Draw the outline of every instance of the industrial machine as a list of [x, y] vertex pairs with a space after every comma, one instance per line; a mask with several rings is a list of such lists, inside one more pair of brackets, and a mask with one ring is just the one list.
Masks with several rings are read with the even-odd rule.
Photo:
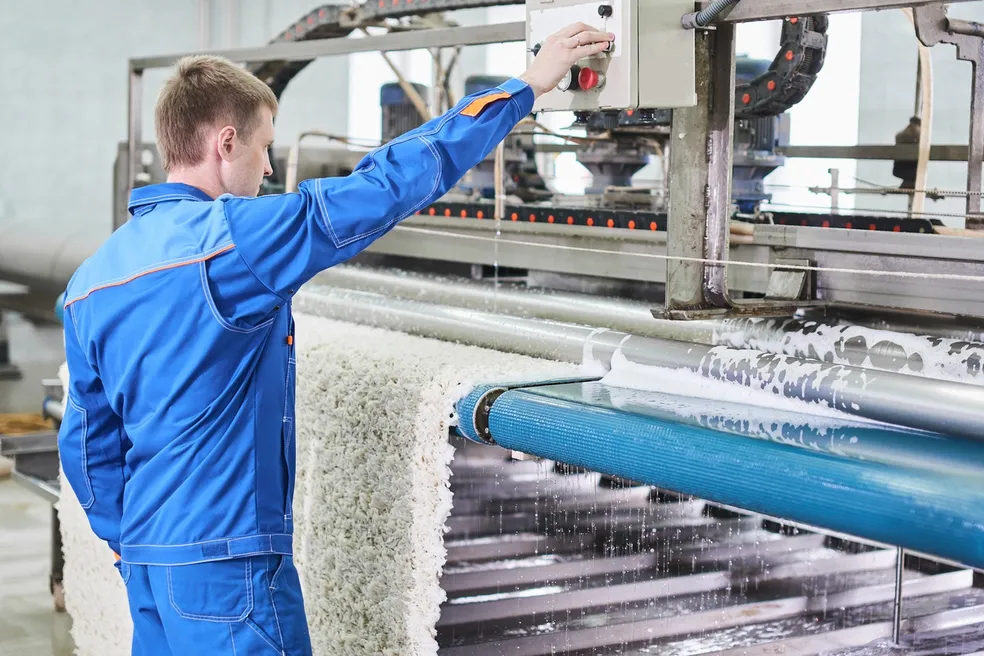
[[[593, 0], [527, 0], [523, 22], [459, 27], [441, 12], [515, 2], [510, 0], [398, 0], [313, 9], [265, 47], [232, 52], [280, 96], [312, 57], [429, 48], [436, 54], [433, 86], [397, 81], [379, 89], [384, 143], [454, 105], [445, 51], [486, 43], [523, 42], [531, 58], [546, 35], [577, 19], [616, 33], [608, 52], [576, 64], [558, 88], [541, 97], [531, 116], [451, 192], [397, 227], [353, 263], [324, 273], [296, 297], [296, 310], [470, 344], [585, 363], [585, 377], [567, 381], [491, 381], [460, 400], [448, 567], [442, 584], [449, 596], [437, 632], [445, 654], [658, 653], [968, 653], [984, 649], [984, 591], [980, 590], [984, 448], [984, 262], [980, 200], [984, 134], [984, 28], [947, 16], [945, 6], [925, 0]], [[909, 8], [915, 32], [925, 46], [951, 45], [973, 66], [969, 146], [934, 148], [918, 135], [897, 145], [828, 149], [789, 145], [789, 110], [805, 97], [824, 68], [829, 12]], [[876, 158], [903, 163], [904, 193], [921, 198], [929, 158], [968, 161], [965, 228], [955, 229], [928, 214], [790, 211], [771, 206], [767, 176], [795, 156]], [[171, 55], [130, 60], [131, 124], [116, 165], [115, 197], [161, 176], [141, 126], [142, 72], [173, 63]], [[289, 190], [306, 177], [351, 171], [361, 153], [344, 148], [301, 148], [303, 138], [338, 136], [304, 132], [289, 151], [278, 151], [265, 194]], [[734, 57], [736, 23], [782, 20], [781, 39], [772, 62]], [[559, 193], [548, 163], [559, 152], [571, 152], [593, 178], [583, 194]], [[567, 130], [545, 129], [543, 112], [572, 112]], [[68, 277], [33, 263], [46, 290]], [[388, 26], [385, 34], [345, 40], [354, 28]], [[463, 91], [494, 87], [500, 80], [472, 75]], [[663, 174], [637, 179], [647, 166]], [[64, 250], [50, 256], [64, 266]]]

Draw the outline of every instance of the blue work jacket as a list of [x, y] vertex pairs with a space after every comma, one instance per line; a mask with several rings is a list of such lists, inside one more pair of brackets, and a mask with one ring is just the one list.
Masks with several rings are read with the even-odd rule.
[[251, 555], [292, 553], [292, 509], [295, 461], [295, 348], [291, 301], [297, 289], [319, 272], [354, 256], [403, 220], [442, 196], [471, 168], [479, 164], [533, 107], [534, 93], [524, 81], [515, 78], [495, 88], [468, 96], [449, 111], [367, 155], [350, 176], [303, 181], [296, 193], [249, 198], [226, 195], [213, 199], [196, 188], [173, 182], [134, 189], [128, 205], [132, 216], [76, 271], [66, 290], [64, 308], [65, 346], [70, 379], [58, 449], [64, 474], [86, 512], [93, 531], [127, 563], [174, 565]]

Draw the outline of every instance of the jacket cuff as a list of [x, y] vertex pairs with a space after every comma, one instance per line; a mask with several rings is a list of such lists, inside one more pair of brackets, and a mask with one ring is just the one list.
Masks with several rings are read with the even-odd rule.
[[521, 116], [526, 116], [532, 112], [535, 100], [535, 97], [532, 89], [528, 83], [518, 78], [512, 78], [499, 85], [499, 89], [510, 94], [512, 98], [519, 106], [521, 111]]

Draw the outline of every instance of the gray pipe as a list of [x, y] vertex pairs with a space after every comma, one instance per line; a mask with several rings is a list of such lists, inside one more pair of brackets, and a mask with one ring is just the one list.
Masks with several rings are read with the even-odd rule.
[[927, 381], [913, 376], [822, 362], [778, 354], [703, 345], [651, 338], [629, 337], [622, 345], [622, 353], [630, 362], [666, 368], [688, 368], [708, 378], [734, 383], [813, 403], [819, 403], [846, 413], [888, 423], [984, 441], [984, 414], [980, 409], [984, 400], [984, 388], [951, 381]]
[[616, 300], [592, 295], [530, 289], [506, 283], [500, 284], [498, 289], [488, 283], [480, 283], [459, 278], [428, 276], [396, 270], [382, 270], [343, 265], [334, 267], [319, 274], [312, 283], [382, 294], [399, 298], [446, 304], [483, 311], [602, 327], [643, 335], [653, 334], [654, 321], [650, 304], [620, 299]]
[[984, 343], [888, 331], [848, 324], [839, 325], [796, 319], [770, 319], [745, 318], [725, 320], [713, 327], [712, 344], [764, 351], [829, 362], [936, 379], [984, 384]]
[[0, 225], [0, 279], [25, 285], [33, 291], [58, 294], [64, 290], [69, 280], [84, 260], [94, 253], [109, 235], [109, 231], [94, 229], [90, 226], [66, 231], [58, 230], [35, 221], [22, 221], [16, 223]]
[[710, 378], [728, 381], [813, 403], [819, 402], [853, 415], [919, 429], [984, 440], [984, 388], [947, 381], [928, 382], [912, 376], [819, 362], [802, 358], [629, 335], [618, 331], [598, 331], [584, 326], [506, 316], [349, 290], [322, 288], [315, 291], [304, 290], [295, 298], [295, 310], [327, 318], [375, 326], [421, 336], [569, 362], [590, 361], [598, 371], [611, 370], [612, 357], [618, 349], [632, 363], [669, 368], [688, 368]]
[[326, 287], [304, 289], [296, 295], [293, 304], [295, 311], [337, 320], [369, 325], [419, 336], [439, 339], [553, 360], [580, 363], [586, 359], [598, 362], [607, 372], [613, 354], [627, 334], [616, 331], [600, 330], [584, 326], [480, 312], [468, 309], [394, 298], [372, 293]]
[[984, 384], [984, 343], [886, 331], [840, 322], [827, 323], [813, 320], [748, 318], [713, 321], [671, 321], [653, 318], [648, 304], [621, 299], [617, 300], [582, 294], [529, 290], [515, 285], [503, 285], [497, 290], [490, 285], [457, 278], [431, 276], [342, 265], [317, 276], [316, 283], [381, 294], [406, 299], [446, 304], [484, 311], [607, 328], [633, 334], [717, 346], [756, 350], [845, 365], [863, 367], [930, 378]]

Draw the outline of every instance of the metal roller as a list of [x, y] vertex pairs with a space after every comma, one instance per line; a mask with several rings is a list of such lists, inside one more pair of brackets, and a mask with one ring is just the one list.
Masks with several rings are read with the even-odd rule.
[[298, 293], [294, 305], [298, 311], [334, 319], [376, 326], [423, 336], [539, 357], [592, 365], [585, 370], [604, 373], [610, 370], [616, 351], [636, 365], [691, 369], [703, 376], [765, 390], [783, 396], [826, 405], [847, 413], [892, 424], [975, 439], [984, 438], [984, 388], [950, 381], [928, 381], [916, 377], [763, 352], [710, 346], [658, 338], [633, 336], [620, 332], [558, 322], [526, 319], [348, 290], [325, 288]]
[[294, 307], [296, 311], [336, 320], [369, 325], [416, 335], [554, 360], [578, 363], [588, 357], [606, 369], [614, 353], [627, 334], [614, 331], [601, 332], [590, 327], [546, 321], [539, 321], [401, 299], [350, 290], [323, 288], [311, 291], [303, 290], [295, 296]]
[[429, 276], [393, 270], [383, 270], [343, 265], [334, 267], [319, 274], [310, 286], [313, 292], [323, 285], [381, 294], [398, 298], [444, 304], [484, 311], [523, 317], [545, 319], [607, 328], [642, 335], [663, 336], [654, 319], [648, 303], [583, 294], [525, 288], [509, 283], [502, 283], [497, 287], [487, 282], [475, 282], [456, 277]]
[[350, 266], [339, 266], [324, 272], [316, 278], [312, 291], [323, 285], [376, 293], [399, 298], [445, 304], [491, 312], [607, 328], [637, 335], [782, 354], [837, 364], [868, 368], [930, 378], [984, 384], [984, 343], [965, 337], [958, 338], [863, 326], [834, 318], [827, 320], [808, 318], [766, 319], [751, 318], [680, 322], [653, 318], [649, 304], [625, 299], [613, 299], [583, 294], [528, 289], [514, 284], [493, 285], [451, 277], [439, 277]]

